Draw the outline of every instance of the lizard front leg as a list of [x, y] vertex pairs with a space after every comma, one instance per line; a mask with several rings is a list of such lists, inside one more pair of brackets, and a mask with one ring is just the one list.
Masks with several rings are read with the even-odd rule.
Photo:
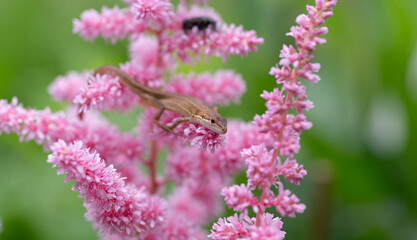
[[179, 124], [187, 122], [190, 122], [192, 118], [190, 117], [181, 117], [183, 118], [178, 118], [171, 124], [170, 124], [169, 128], [171, 131], [176, 128]]
[[177, 134], [173, 132], [171, 128], [159, 122], [160, 119], [165, 109], [165, 108], [161, 102], [160, 104], [160, 101], [156, 99], [151, 99], [150, 102], [152, 102], [156, 107], [157, 105], [158, 110], [156, 114], [154, 115], [153, 119], [153, 123], [157, 125], [164, 130], [175, 134]]

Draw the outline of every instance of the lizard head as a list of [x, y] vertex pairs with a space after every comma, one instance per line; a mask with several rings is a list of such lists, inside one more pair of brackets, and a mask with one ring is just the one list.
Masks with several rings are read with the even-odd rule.
[[213, 131], [220, 134], [225, 134], [227, 131], [227, 120], [217, 112], [217, 108], [215, 106], [213, 109], [209, 109], [202, 114], [199, 123]]

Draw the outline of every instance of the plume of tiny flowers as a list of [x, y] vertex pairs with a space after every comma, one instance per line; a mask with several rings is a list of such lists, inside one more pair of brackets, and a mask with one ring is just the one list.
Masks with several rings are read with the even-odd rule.
[[[109, 124], [101, 118], [96, 117], [90, 112], [84, 116], [85, 121], [81, 121], [77, 118], [62, 112], [53, 113], [47, 108], [43, 110], [39, 110], [27, 109], [18, 103], [17, 98], [13, 98], [11, 104], [4, 100], [0, 100], [0, 134], [5, 133], [15, 133], [20, 137], [20, 141], [27, 141], [34, 140], [39, 144], [43, 145], [45, 150], [49, 151], [52, 144], [60, 139], [68, 142], [81, 141], [88, 147], [95, 150], [105, 159], [107, 163], [115, 165], [124, 177], [131, 176], [139, 176], [135, 178], [129, 177], [128, 181], [133, 182], [141, 177], [133, 167], [136, 163], [133, 159], [137, 161], [142, 161], [142, 155], [144, 152], [144, 142], [140, 139], [129, 133], [121, 133], [118, 128]], [[76, 116], [75, 111], [71, 115]]]
[[93, 222], [95, 227], [100, 229], [100, 234], [119, 233], [125, 236], [133, 236], [145, 232], [164, 220], [166, 209], [165, 202], [161, 199], [155, 196], [151, 197], [143, 190], [130, 185], [125, 185], [124, 180], [112, 165], [107, 166], [97, 153], [92, 153], [84, 147], [82, 142], [78, 141], [71, 144], [66, 144], [63, 140], [59, 140], [51, 146], [52, 154], [49, 155], [48, 162], [58, 167], [58, 174], [66, 174], [65, 181], [74, 180], [75, 184], [72, 190], [81, 192], [79, 196], [85, 198], [84, 205], [87, 209], [86, 218]]
[[78, 33], [87, 40], [91, 41], [95, 39], [100, 36], [114, 43], [118, 40], [123, 39], [129, 34], [138, 34], [144, 31], [143, 23], [134, 20], [136, 18], [125, 9], [120, 9], [116, 6], [117, 7], [111, 8], [103, 7], [101, 12], [92, 9], [86, 11], [82, 13], [80, 20], [76, 19], [73, 20], [73, 26], [74, 24], [73, 32]]
[[[282, 84], [281, 88], [276, 88], [270, 92], [265, 91], [260, 96], [266, 100], [267, 111], [260, 116], [256, 115], [253, 120], [260, 133], [272, 135], [273, 143], [271, 148], [261, 144], [252, 146], [243, 150], [241, 155], [246, 159], [248, 184], [224, 188], [222, 193], [228, 206], [241, 213], [225, 219], [221, 219], [213, 225], [210, 236], [213, 239], [284, 239], [285, 233], [281, 231], [282, 223], [279, 218], [274, 218], [272, 214], [265, 213], [267, 207], [275, 207], [281, 216], [295, 217], [295, 213], [302, 213], [306, 206], [300, 203], [298, 198], [288, 190], [286, 190], [279, 176], [283, 176], [288, 182], [298, 185], [303, 178], [307, 174], [302, 165], [298, 164], [294, 158], [294, 154], [300, 150], [299, 138], [302, 131], [311, 128], [312, 124], [307, 121], [303, 111], [312, 108], [312, 102], [306, 99], [305, 88], [298, 79], [303, 78], [314, 84], [320, 79], [314, 72], [318, 71], [321, 66], [317, 63], [311, 63], [316, 45], [325, 43], [324, 39], [318, 36], [327, 33], [327, 27], [319, 27], [324, 23], [324, 19], [332, 16], [332, 6], [336, 5], [336, 0], [316, 0], [316, 6], [307, 6], [308, 15], [302, 14], [295, 19], [298, 26], [291, 27], [291, 31], [288, 35], [294, 37], [296, 42], [296, 47], [284, 45], [280, 55], [281, 59], [277, 65], [271, 68], [270, 74], [275, 76], [278, 84]], [[248, 219], [248, 206], [251, 206], [256, 215], [251, 223]], [[259, 199], [254, 197], [251, 191], [256, 188], [260, 189], [262, 193]], [[272, 188], [279, 188], [276, 195]], [[282, 164], [282, 158], [287, 160]], [[296, 114], [290, 114], [290, 110]]]
[[239, 216], [236, 214], [227, 218], [220, 218], [218, 222], [213, 225], [213, 230], [209, 237], [213, 239], [234, 240], [234, 239], [257, 240], [267, 239], [282, 240], [285, 236], [285, 232], [281, 231], [283, 223], [279, 218], [275, 218], [272, 214], [268, 213], [264, 213], [259, 219], [260, 224], [257, 224], [258, 220], [255, 218], [250, 218], [247, 216], [242, 214]]
[[80, 89], [88, 80], [91, 74], [91, 71], [84, 71], [80, 73], [74, 72], [76, 71], [72, 71], [65, 75], [57, 77], [51, 85], [49, 86], [48, 91], [49, 93], [55, 100], [65, 102], [72, 102], [75, 96], [79, 94]]
[[80, 112], [84, 112], [90, 108], [93, 107], [99, 110], [109, 110], [120, 109], [126, 111], [130, 109], [139, 101], [138, 96], [127, 90], [119, 81], [118, 77], [113, 76], [109, 75], [100, 75], [98, 74], [94, 76], [91, 76], [87, 83], [79, 90], [79, 94], [75, 96], [73, 101], [80, 106]]
[[178, 75], [177, 78], [170, 82], [166, 89], [170, 91], [195, 97], [201, 100], [205, 105], [223, 105], [231, 103], [238, 103], [241, 95], [246, 91], [246, 86], [241, 76], [231, 71], [219, 70], [215, 74], [205, 73], [198, 74], [192, 73], [186, 76], [182, 75]]
[[169, 0], [137, 0], [132, 2], [131, 7], [131, 11], [135, 16], [138, 20], [143, 21], [145, 25], [149, 25], [153, 24], [159, 26], [157, 27], [162, 28], [172, 23], [172, 20], [174, 16], [174, 8], [172, 4], [171, 4]]
[[[79, 34], [85, 39], [90, 41], [100, 37], [111, 40], [113, 43], [118, 40], [130, 36], [135, 38], [145, 32], [158, 36], [160, 51], [166, 54], [171, 54], [176, 53], [180, 60], [186, 63], [191, 63], [192, 58], [190, 52], [194, 54], [194, 59], [198, 60], [202, 56], [215, 56], [222, 57], [225, 61], [227, 56], [237, 54], [242, 56], [246, 55], [251, 51], [256, 51], [258, 45], [263, 43], [263, 39], [257, 37], [255, 31], [244, 31], [242, 26], [230, 25], [223, 23], [218, 15], [212, 8], [195, 5], [187, 6], [187, 1], [182, 1], [176, 10], [169, 0], [128, 0], [129, 7], [122, 9], [115, 7], [113, 9], [103, 8], [101, 14], [95, 10], [87, 10], [81, 15], [81, 19], [76, 19], [73, 21], [74, 25], [73, 32]], [[182, 22], [186, 19], [200, 16], [213, 18], [219, 27], [214, 31], [208, 31], [203, 33], [198, 31], [193, 31], [186, 34], [182, 28]]]

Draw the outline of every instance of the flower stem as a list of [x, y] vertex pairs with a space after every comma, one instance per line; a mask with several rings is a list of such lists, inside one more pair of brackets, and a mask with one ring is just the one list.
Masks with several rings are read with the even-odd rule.
[[156, 141], [152, 141], [151, 143], [151, 147], [149, 160], [147, 165], [148, 165], [149, 170], [150, 184], [151, 182], [150, 192], [151, 194], [155, 194], [157, 192], [158, 188], [157, 177], [156, 170], [156, 166], [158, 154], [159, 147]]
[[260, 203], [258, 208], [259, 208], [257, 213], [256, 216], [256, 226], [260, 226], [261, 225], [261, 221], [260, 217], [264, 214], [264, 211], [265, 207], [260, 205], [264, 204], [263, 203], [264, 199], [266, 195], [266, 191], [264, 190], [262, 190], [262, 193], [261, 198], [259, 202]]

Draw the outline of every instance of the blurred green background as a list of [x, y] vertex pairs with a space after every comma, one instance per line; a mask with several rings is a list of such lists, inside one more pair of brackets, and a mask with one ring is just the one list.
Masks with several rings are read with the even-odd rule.
[[[417, 128], [415, 124], [417, 120], [417, 0], [341, 0], [335, 8], [335, 15], [325, 23], [329, 28], [328, 43], [317, 48], [315, 61], [321, 63], [321, 81], [315, 85], [308, 84], [308, 95], [316, 107], [306, 114], [315, 127], [303, 133], [301, 140], [302, 149], [296, 158], [310, 172], [300, 186], [288, 186], [307, 206], [305, 213], [293, 218], [283, 218], [288, 240], [304, 239], [417, 239]], [[72, 19], [79, 17], [82, 11], [92, 8], [99, 9], [103, 6], [124, 5], [118, 0], [80, 0], [64, 1], [42, 0], [0, 0], [0, 98], [10, 100], [14, 95], [27, 107], [42, 109], [49, 105], [54, 111], [62, 109], [64, 105], [54, 102], [47, 93], [47, 87], [55, 77], [71, 70], [93, 69], [103, 64], [116, 64], [127, 61], [126, 40], [113, 45], [102, 40], [87, 42], [72, 33]], [[64, 176], [56, 176], [56, 169], [46, 162], [47, 155], [35, 142], [19, 143], [16, 134], [0, 136], [0, 218], [4, 225], [0, 239], [98, 239], [95, 232], [83, 216], [85, 210], [70, 184], [64, 184]], [[269, 68], [276, 63], [282, 44], [294, 43], [292, 39], [285, 36], [298, 14], [305, 13], [305, 4], [313, 4], [313, 0], [227, 0], [212, 0], [211, 4], [228, 23], [244, 24], [245, 29], [254, 29], [266, 41], [257, 51], [244, 58], [233, 56], [224, 65], [217, 59], [197, 66], [182, 68], [202, 70], [233, 69], [242, 74], [249, 87], [240, 104], [222, 108], [221, 112], [228, 117], [251, 120], [254, 114], [265, 112], [264, 102], [259, 96], [263, 89], [270, 90], [275, 86], [274, 78], [268, 75]], [[127, 121], [132, 127], [136, 119], [129, 115], [122, 120], [113, 117], [114, 121]]]

